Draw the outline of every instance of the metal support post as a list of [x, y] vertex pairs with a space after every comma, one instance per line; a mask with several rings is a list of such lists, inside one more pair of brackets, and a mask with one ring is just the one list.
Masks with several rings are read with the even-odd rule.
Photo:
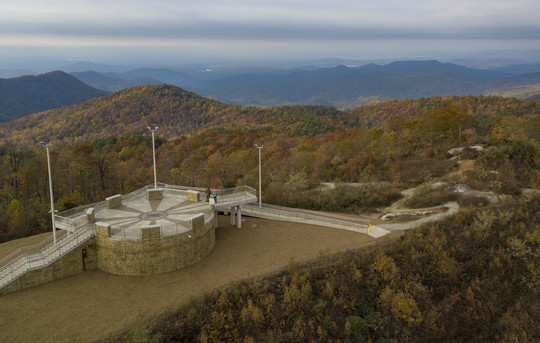
[[259, 194], [259, 208], [261, 208], [262, 204], [262, 197], [261, 188], [262, 190], [261, 183], [261, 151], [264, 147], [264, 145], [260, 146], [259, 147], [256, 143], [255, 145], [257, 149], [258, 147], [259, 155]]
[[54, 199], [53, 192], [52, 177], [50, 161], [50, 157], [49, 148], [54, 142], [52, 141], [47, 144], [46, 144], [42, 142], [42, 146], [46, 148], [47, 160], [48, 169], [49, 187], [50, 192], [51, 214], [52, 224], [53, 236], [53, 240], [55, 246], [56, 244], [56, 235], [55, 218]]
[[157, 126], [153, 129], [150, 127], [148, 127], [148, 129], [152, 134], [152, 140], [153, 156], [153, 160], [154, 178], [154, 188], [157, 189], [157, 179], [156, 166], [155, 147], [155, 138], [154, 134], [156, 130], [157, 132], [158, 127]]

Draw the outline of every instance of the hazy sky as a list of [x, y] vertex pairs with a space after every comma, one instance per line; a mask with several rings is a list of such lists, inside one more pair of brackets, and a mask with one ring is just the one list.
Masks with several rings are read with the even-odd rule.
[[354, 59], [411, 57], [435, 51], [451, 52], [460, 51], [515, 49], [540, 49], [540, 0], [380, 0], [374, 1], [326, 0], [145, 0], [11, 0], [0, 3], [0, 55], [3, 60], [16, 59], [22, 63], [33, 58], [81, 60], [110, 63], [178, 63], [200, 60], [312, 59], [330, 57]]

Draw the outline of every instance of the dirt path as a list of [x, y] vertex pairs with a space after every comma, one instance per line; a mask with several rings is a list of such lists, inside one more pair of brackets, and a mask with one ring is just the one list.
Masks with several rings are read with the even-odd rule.
[[[142, 277], [115, 276], [97, 270], [83, 273], [61, 280], [54, 281], [19, 292], [0, 296], [0, 342], [91, 342], [105, 338], [112, 333], [127, 327], [131, 327], [144, 318], [162, 313], [216, 288], [226, 286], [230, 282], [269, 274], [286, 267], [292, 257], [297, 263], [315, 259], [321, 250], [331, 253], [359, 248], [396, 238], [403, 233], [396, 232], [376, 240], [368, 236], [347, 231], [316, 226], [248, 218], [241, 230], [231, 226], [229, 217], [220, 217], [220, 228], [216, 230], [216, 247], [208, 257], [196, 265], [171, 273]], [[252, 229], [251, 224], [258, 224]]]

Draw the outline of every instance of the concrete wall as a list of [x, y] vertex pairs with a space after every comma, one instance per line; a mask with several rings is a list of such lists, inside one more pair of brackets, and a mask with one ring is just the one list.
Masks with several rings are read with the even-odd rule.
[[215, 243], [215, 237], [214, 220], [204, 226], [204, 216], [194, 218], [191, 224], [193, 231], [175, 236], [161, 238], [159, 228], [150, 227], [142, 231], [141, 241], [134, 241], [117, 239], [109, 237], [109, 226], [104, 223], [96, 223], [97, 261], [98, 268], [111, 274], [124, 275], [149, 275], [175, 271], [200, 261], [213, 250]]
[[21, 290], [54, 280], [61, 279], [84, 271], [83, 264], [82, 250], [86, 248], [86, 257], [84, 261], [85, 270], [92, 270], [97, 268], [97, 260], [96, 239], [93, 237], [75, 249], [45, 268], [29, 271], [13, 282], [0, 290], [0, 294], [5, 294]]

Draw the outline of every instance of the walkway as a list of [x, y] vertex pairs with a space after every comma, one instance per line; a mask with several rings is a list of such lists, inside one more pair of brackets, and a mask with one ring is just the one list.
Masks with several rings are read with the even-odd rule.
[[356, 232], [366, 234], [375, 238], [382, 237], [390, 232], [375, 225], [369, 225], [368, 219], [357, 218], [336, 214], [284, 207], [265, 204], [261, 207], [251, 204], [243, 207], [244, 214], [254, 217], [276, 220], [286, 221], [317, 225], [329, 227]]

